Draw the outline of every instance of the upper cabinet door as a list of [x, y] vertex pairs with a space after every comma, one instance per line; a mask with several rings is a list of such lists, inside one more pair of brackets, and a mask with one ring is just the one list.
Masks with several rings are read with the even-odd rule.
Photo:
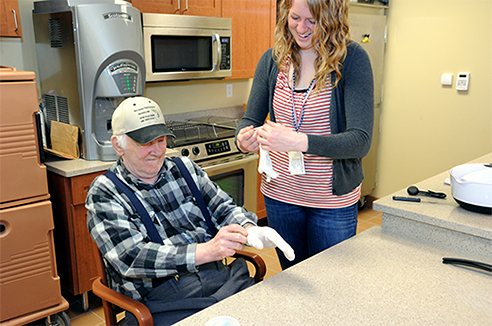
[[7, 37], [22, 37], [21, 23], [18, 5], [18, 0], [0, 0], [0, 36]]
[[180, 14], [200, 16], [219, 17], [221, 16], [221, 6], [222, 0], [132, 0], [132, 5], [137, 8], [142, 12], [153, 13]]
[[[221, 11], [221, 7], [223, 0], [181, 0], [181, 4], [180, 13], [183, 14], [199, 16], [221, 17], [222, 13]], [[225, 0], [230, 1], [232, 0]]]
[[180, 0], [133, 0], [129, 2], [131, 2], [134, 7], [140, 10], [140, 12], [152, 13], [156, 13], [173, 14], [178, 13], [180, 5]]
[[262, 54], [269, 48], [273, 46], [273, 36], [276, 20], [276, 0], [263, 0], [259, 1], [255, 0], [224, 0], [222, 3], [222, 17], [232, 18], [232, 49], [231, 53], [232, 59], [232, 76], [228, 78], [238, 79], [247, 78], [253, 78], [256, 66]]

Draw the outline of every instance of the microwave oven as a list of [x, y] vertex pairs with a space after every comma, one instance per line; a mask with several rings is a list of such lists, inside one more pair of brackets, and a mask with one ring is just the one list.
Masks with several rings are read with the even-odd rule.
[[231, 43], [232, 39], [231, 35], [232, 23], [230, 18], [209, 17], [167, 14], [142, 13], [142, 19], [144, 51], [146, 70], [146, 82], [154, 82], [199, 79], [220, 79], [232, 76]]

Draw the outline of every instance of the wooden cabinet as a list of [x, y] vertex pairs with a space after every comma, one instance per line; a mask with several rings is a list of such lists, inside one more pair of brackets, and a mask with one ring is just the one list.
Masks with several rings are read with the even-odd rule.
[[20, 17], [18, 5], [18, 0], [0, 0], [0, 36], [5, 37], [22, 37], [22, 33]]
[[58, 271], [63, 289], [64, 288], [74, 295], [85, 294], [91, 289], [92, 282], [97, 275], [92, 250], [91, 240], [87, 227], [87, 211], [85, 207], [85, 201], [88, 189], [95, 177], [106, 172], [104, 171], [69, 178], [56, 174], [52, 172], [48, 172], [48, 184], [52, 202], [53, 212], [53, 218], [55, 227], [54, 234]]
[[131, 2], [133, 6], [137, 8], [142, 12], [174, 14], [194, 15], [198, 16], [221, 17], [221, 10], [222, 0], [132, 0]]
[[257, 63], [263, 53], [273, 45], [273, 36], [276, 20], [276, 0], [270, 0], [256, 1], [250, 0], [222, 0], [222, 17], [232, 18], [232, 75], [230, 78], [238, 79], [245, 78], [253, 78]]

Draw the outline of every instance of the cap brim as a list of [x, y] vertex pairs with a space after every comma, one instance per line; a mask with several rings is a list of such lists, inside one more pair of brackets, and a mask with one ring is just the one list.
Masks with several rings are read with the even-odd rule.
[[160, 137], [165, 136], [170, 136], [175, 138], [175, 136], [169, 129], [166, 125], [162, 124], [157, 124], [142, 128], [138, 130], [126, 133], [131, 138], [136, 142], [142, 144], [146, 144]]

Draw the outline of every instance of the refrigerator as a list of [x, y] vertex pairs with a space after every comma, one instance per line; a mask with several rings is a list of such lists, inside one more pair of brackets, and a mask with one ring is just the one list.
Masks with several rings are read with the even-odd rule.
[[381, 108], [383, 92], [383, 69], [385, 52], [386, 36], [386, 12], [389, 6], [381, 4], [368, 4], [367, 3], [350, 3], [349, 15], [350, 33], [351, 39], [361, 45], [367, 52], [370, 58], [373, 71], [374, 81], [374, 124], [372, 144], [371, 148], [367, 156], [363, 158], [364, 178], [361, 191], [361, 205], [365, 204], [367, 196], [371, 195], [376, 186], [377, 162], [377, 157], [379, 137]]

